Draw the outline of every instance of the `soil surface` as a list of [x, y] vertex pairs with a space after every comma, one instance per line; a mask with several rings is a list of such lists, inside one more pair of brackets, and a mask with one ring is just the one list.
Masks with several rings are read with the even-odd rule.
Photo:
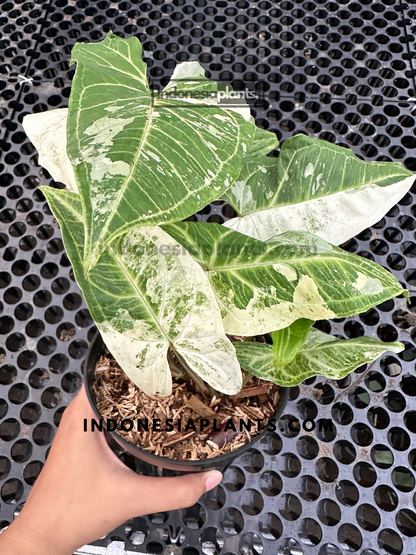
[[268, 420], [274, 416], [279, 400], [279, 387], [271, 383], [250, 375], [243, 371], [243, 388], [237, 395], [212, 397], [205, 395], [192, 380], [173, 376], [173, 390], [170, 396], [147, 395], [136, 386], [121, 369], [108, 351], [97, 363], [94, 385], [97, 408], [105, 421], [112, 420], [118, 434], [131, 443], [154, 454], [175, 459], [192, 460], [211, 458], [234, 451], [256, 437], [267, 425]]

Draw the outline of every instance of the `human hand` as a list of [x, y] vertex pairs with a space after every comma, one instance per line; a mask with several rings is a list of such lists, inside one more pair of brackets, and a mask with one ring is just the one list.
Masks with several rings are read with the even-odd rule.
[[102, 537], [129, 519], [148, 514], [192, 506], [207, 491], [215, 487], [222, 480], [222, 474], [215, 470], [176, 477], [150, 477], [137, 475], [120, 461], [108, 446], [103, 433], [83, 431], [83, 419], [95, 417], [83, 388], [65, 411], [46, 463], [34, 486], [22, 511], [8, 529], [0, 535], [0, 552], [4, 555], [72, 555], [79, 547]]

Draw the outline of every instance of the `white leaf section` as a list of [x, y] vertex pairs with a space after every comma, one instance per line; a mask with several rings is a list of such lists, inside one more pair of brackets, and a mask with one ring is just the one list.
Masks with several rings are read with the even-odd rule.
[[39, 164], [45, 168], [51, 175], [55, 181], [63, 183], [71, 191], [78, 193], [78, 189], [72, 165], [66, 151], [67, 143], [66, 130], [68, 111], [67, 107], [44, 112], [27, 115], [23, 118], [23, 128], [28, 137], [37, 150], [39, 155]]
[[395, 204], [402, 199], [412, 186], [415, 177], [411, 176], [399, 182], [385, 187], [375, 185], [339, 192], [328, 196], [307, 201], [296, 204], [267, 209], [252, 213], [245, 216], [234, 218], [225, 222], [224, 226], [262, 241], [268, 241], [279, 234], [292, 230], [307, 231], [335, 245], [341, 244], [380, 220]]
[[[99, 326], [105, 342], [123, 369], [145, 392], [170, 394], [171, 378], [166, 356], [169, 345], [185, 359], [193, 371], [214, 388], [229, 394], [237, 393], [241, 388], [241, 372], [233, 346], [225, 334], [215, 296], [201, 267], [176, 241], [158, 226], [135, 229], [129, 233], [118, 250], [112, 254], [122, 270], [152, 314], [153, 322], [132, 319], [127, 310]], [[126, 330], [121, 334], [118, 329]]]

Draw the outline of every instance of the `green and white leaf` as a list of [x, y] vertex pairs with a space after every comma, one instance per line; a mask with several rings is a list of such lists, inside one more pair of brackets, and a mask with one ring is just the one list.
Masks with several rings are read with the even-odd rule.
[[403, 292], [401, 285], [393, 275], [375, 263], [337, 248], [306, 232], [288, 232], [280, 236], [277, 242], [265, 243], [213, 223], [202, 223], [184, 222], [162, 227], [190, 252], [206, 271], [220, 306], [226, 333], [234, 335], [251, 336], [285, 328], [299, 318], [314, 320], [348, 316], [363, 312], [374, 306]]
[[336, 380], [342, 379], [348, 374], [363, 364], [372, 362], [387, 352], [399, 353], [404, 350], [404, 346], [401, 342], [386, 343], [367, 337], [362, 337], [346, 340], [339, 340], [312, 327], [302, 348], [291, 361], [284, 365], [276, 365], [272, 346], [264, 343], [244, 342], [238, 342], [234, 343], [241, 366], [245, 370], [261, 378], [275, 383], [284, 387], [291, 387], [299, 384], [309, 378], [319, 375]]
[[79, 192], [71, 162], [68, 157], [66, 150], [67, 144], [66, 131], [68, 108], [63, 108], [43, 112], [26, 115], [23, 119], [23, 128], [28, 137], [37, 150], [39, 155], [38, 162], [42, 166], [50, 173], [54, 180], [62, 183], [66, 185], [68, 189], [74, 192]]
[[183, 248], [158, 226], [146, 227], [131, 230], [126, 236], [120, 237], [105, 251], [86, 279], [83, 269], [84, 227], [80, 197], [73, 193], [44, 186], [41, 189], [62, 229], [65, 248], [73, 266], [76, 279], [83, 292], [86, 302], [107, 346], [128, 376], [144, 391], [149, 394], [170, 395], [172, 388], [172, 380], [167, 360], [168, 347], [172, 347], [204, 381], [220, 391], [230, 394], [237, 393], [242, 385], [241, 372], [233, 346], [224, 333], [220, 312], [206, 276], [201, 268]]
[[[146, 65], [142, 60], [142, 48], [135, 36], [127, 40], [116, 37], [110, 33], [101, 43], [77, 43], [72, 50], [72, 62], [78, 62], [70, 96], [67, 132], [68, 142], [67, 151], [73, 165], [86, 220], [85, 269], [87, 276], [106, 246], [116, 237], [137, 226], [152, 226], [162, 222], [179, 221], [191, 215], [222, 195], [239, 174], [243, 157], [250, 145], [254, 134], [254, 125], [237, 113], [203, 102], [198, 105], [175, 98], [166, 98], [150, 90], [146, 75]], [[178, 90], [190, 90], [186, 83], [175, 79]], [[200, 92], [201, 83], [195, 85]]]
[[363, 162], [348, 149], [300, 134], [285, 140], [278, 158], [270, 158], [260, 153], [246, 159], [240, 175], [224, 196], [240, 216], [226, 222], [225, 226], [265, 242], [281, 233], [292, 230], [308, 231], [335, 245], [339, 245], [380, 220], [409, 191], [416, 177], [399, 163], [385, 162]]

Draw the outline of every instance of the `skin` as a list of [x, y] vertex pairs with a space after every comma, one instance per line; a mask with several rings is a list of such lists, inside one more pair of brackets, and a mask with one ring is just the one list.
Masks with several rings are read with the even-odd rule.
[[206, 492], [218, 485], [223, 475], [216, 470], [177, 477], [150, 477], [137, 475], [120, 461], [107, 445], [104, 434], [94, 431], [83, 432], [83, 420], [93, 418], [94, 414], [88, 402], [84, 388], [80, 392], [65, 411], [46, 463], [36, 482], [20, 515], [0, 536], [0, 554], [5, 555], [71, 555], [80, 547], [104, 536], [130, 518], [192, 506]]

